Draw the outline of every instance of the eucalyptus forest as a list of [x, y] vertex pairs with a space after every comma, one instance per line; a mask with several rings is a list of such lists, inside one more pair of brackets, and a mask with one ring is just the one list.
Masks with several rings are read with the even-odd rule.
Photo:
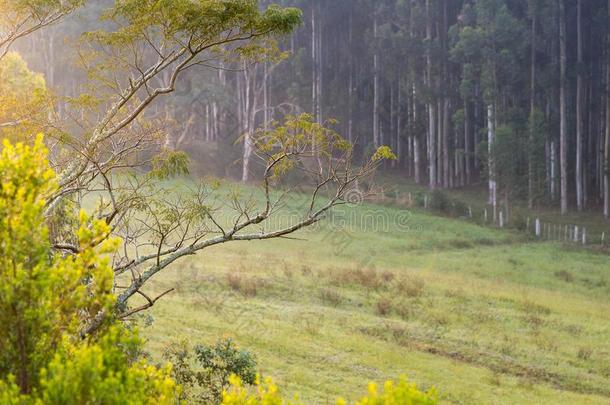
[[610, 0], [0, 0], [0, 295], [0, 404], [416, 404], [463, 403], [604, 404], [610, 397]]

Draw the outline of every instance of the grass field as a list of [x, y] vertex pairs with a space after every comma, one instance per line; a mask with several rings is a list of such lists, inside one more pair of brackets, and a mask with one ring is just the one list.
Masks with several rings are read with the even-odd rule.
[[[177, 263], [153, 279], [152, 290], [177, 289], [156, 304], [150, 312], [155, 322], [141, 330], [150, 352], [158, 360], [165, 344], [185, 338], [194, 343], [212, 343], [219, 337], [230, 337], [256, 354], [261, 373], [272, 376], [288, 395], [298, 393], [306, 403], [334, 403], [337, 397], [355, 398], [364, 393], [368, 381], [381, 381], [405, 375], [424, 389], [435, 385], [443, 402], [471, 404], [534, 403], [610, 403], [610, 258], [606, 255], [574, 249], [557, 243], [532, 242], [521, 234], [481, 227], [463, 220], [442, 218], [421, 212], [366, 204], [344, 207], [325, 223], [295, 235], [299, 238], [254, 242], [237, 242], [211, 248]], [[291, 208], [287, 207], [282, 218], [289, 218]], [[293, 205], [303, 202], [295, 196]]]

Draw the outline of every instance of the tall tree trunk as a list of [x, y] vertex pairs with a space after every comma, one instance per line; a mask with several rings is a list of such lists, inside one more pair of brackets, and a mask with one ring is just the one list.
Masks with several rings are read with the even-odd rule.
[[350, 7], [349, 26], [349, 31], [348, 35], [349, 39], [349, 53], [348, 51], [349, 59], [349, 73], [348, 96], [347, 106], [348, 108], [348, 139], [351, 145], [354, 143], [353, 132], [353, 89], [353, 75], [354, 71], [353, 64], [353, 8]]
[[[450, 187], [452, 182], [452, 173], [450, 159], [450, 144], [449, 140], [450, 132], [450, 100], [446, 91], [444, 90], [442, 110], [443, 121], [442, 140], [442, 154], [443, 168], [442, 183], [444, 188]], [[442, 72], [443, 80], [450, 88], [451, 82], [448, 72], [447, 59], [448, 54], [447, 49], [448, 15], [447, 6], [448, 2], [447, 0], [443, 0], [442, 5], [442, 24], [439, 24], [441, 29], [441, 33], [440, 37], [441, 41], [442, 57]]]
[[252, 129], [253, 122], [252, 121], [253, 116], [250, 111], [254, 108], [251, 104], [251, 97], [252, 77], [250, 68], [244, 66], [243, 81], [238, 81], [241, 85], [241, 89], [242, 111], [241, 115], [242, 121], [242, 135], [244, 140], [244, 144], [242, 160], [242, 182], [249, 182], [251, 156], [253, 152]]
[[537, 9], [532, 10], [531, 35], [531, 61], [530, 84], [530, 117], [529, 140], [528, 179], [528, 208], [533, 209], [534, 193], [534, 147], [534, 129], [535, 109], [536, 103], [535, 98], [536, 94], [536, 38], [537, 16]]
[[494, 107], [490, 104], [487, 108], [488, 143], [488, 160], [489, 192], [489, 202], [493, 208], [493, 219], [495, 223], [497, 220], [497, 188], [493, 147], [495, 140], [494, 113]]
[[558, 0], [559, 6], [560, 47], [560, 101], [560, 182], [560, 197], [561, 213], [566, 214], [568, 210], [567, 154], [567, 112], [566, 105], [567, 91], [566, 68], [567, 59], [566, 50], [566, 20], [564, 0]]
[[467, 98], [464, 98], [464, 159], [465, 183], [470, 185], [471, 179], [471, 156], [470, 137], [469, 133], [470, 125], [470, 112], [468, 106], [469, 102], [468, 102]]
[[[375, 49], [373, 57], [373, 64], [374, 90], [373, 111], [373, 139], [375, 148], [381, 146], [380, 136], [379, 113], [379, 85], [378, 58], [377, 47], [375, 43]], [[375, 15], [373, 24], [374, 24], [374, 39], [376, 42], [377, 36], [377, 18]]]
[[[318, 67], [317, 70], [318, 74], [317, 83], [317, 94], [316, 98], [317, 102], [317, 110], [316, 115], [318, 119], [318, 123], [321, 123], [323, 120], [323, 99], [322, 95], [323, 91], [323, 80], [324, 76], [323, 65], [323, 57], [322, 18], [323, 14], [319, 12], [320, 18], [318, 24], [317, 23], [318, 33], [317, 37], [318, 43], [316, 49], [318, 53], [317, 58], [317, 63]], [[319, 8], [321, 3], [318, 3]]]
[[[603, 188], [604, 190], [604, 211], [603, 213], [606, 220], [608, 220], [610, 215], [610, 159], [609, 161], [610, 153], [610, 27], [609, 29], [606, 49], [607, 67], [606, 72], [607, 76], [606, 91], [606, 116], [605, 139], [603, 152], [604, 156], [603, 172], [604, 184]], [[608, 14], [610, 17], [610, 0], [608, 0]]]
[[442, 188], [443, 182], [443, 140], [443, 126], [444, 122], [443, 117], [443, 101], [439, 96], [436, 108], [437, 116], [435, 117], [437, 129], [436, 138], [436, 164], [437, 178], [436, 182], [437, 186]]
[[473, 138], [474, 136], [473, 151], [474, 151], [473, 158], [473, 165], [476, 173], [480, 178], [480, 155], [479, 151], [480, 139], [480, 126], [481, 114], [480, 109], [481, 105], [480, 98], [480, 89], [478, 84], [475, 84], [474, 107]]
[[[436, 163], [436, 119], [436, 103], [432, 98], [428, 105], [428, 141], [427, 145], [428, 153], [429, 177], [429, 188], [433, 191], [436, 187], [437, 166]], [[430, 90], [433, 91], [432, 65], [430, 45], [432, 41], [432, 25], [430, 9], [430, 0], [426, 0], [426, 39], [428, 44], [428, 48], [426, 51], [426, 57], [427, 85]]]
[[[395, 142], [395, 138], [394, 133], [395, 129], [394, 114], [394, 87], [390, 85], [390, 118], [389, 139], [389, 143], [392, 150], [396, 151], [397, 144]], [[391, 163], [391, 167], [395, 167], [396, 162], [394, 159]]]
[[311, 23], [312, 27], [311, 32], [311, 46], [312, 68], [312, 108], [311, 112], [314, 114], [316, 122], [318, 119], [317, 115], [318, 107], [318, 102], [317, 98], [318, 92], [318, 88], [317, 84], [318, 80], [317, 45], [317, 35], [316, 37], [317, 29], [315, 7], [315, 3], [312, 3], [311, 16]]
[[582, 72], [583, 68], [582, 29], [582, 0], [577, 0], [577, 77], [576, 100], [576, 180], [575, 178], [576, 190], [577, 208], [579, 212], [583, 210], [583, 165], [582, 161], [583, 135], [583, 76]]
[[[419, 141], [421, 134], [417, 132], [412, 133], [413, 143], [413, 162], [414, 176], [416, 184], [421, 184], [421, 167], [420, 148]], [[417, 125], [418, 116], [416, 88], [414, 82], [412, 85], [412, 113], [413, 118], [411, 122], [411, 127], [412, 131], [417, 131], [418, 128]]]
[[449, 147], [450, 119], [449, 114], [450, 102], [449, 98], [445, 97], [443, 104], [443, 132], [442, 136], [443, 142], [443, 186], [446, 188], [450, 187], [451, 179], [451, 167], [449, 153]]
[[557, 149], [555, 141], [551, 140], [550, 150], [551, 166], [551, 201], [555, 201], [556, 188], [557, 182]]
[[263, 65], [263, 108], [264, 110], [263, 115], [264, 119], [263, 126], [266, 131], [267, 127], [270, 120], [269, 97], [268, 90], [268, 78], [269, 74], [267, 62], [264, 62]]

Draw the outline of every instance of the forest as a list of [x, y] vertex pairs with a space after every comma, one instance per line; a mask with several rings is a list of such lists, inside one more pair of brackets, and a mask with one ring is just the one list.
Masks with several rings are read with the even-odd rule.
[[[335, 1], [280, 1], [283, 6], [298, 6], [303, 12], [303, 22], [292, 36], [280, 40], [277, 49], [264, 61], [241, 61], [206, 71], [190, 71], [177, 86], [175, 98], [164, 105], [155, 105], [148, 117], [171, 117], [165, 146], [208, 158], [201, 169], [249, 181], [256, 169], [250, 166], [252, 150], [247, 139], [261, 125], [289, 113], [311, 112], [317, 121], [338, 120], [337, 127], [355, 147], [357, 157], [381, 145], [389, 145], [399, 158], [386, 168], [435, 190], [486, 184], [494, 211], [513, 200], [527, 201], [528, 208], [558, 206], [562, 211], [598, 211], [608, 219], [608, 90], [609, 39], [608, 4], [604, 1], [569, 1], [535, 0], [495, 1], [374, 1], [340, 0]], [[34, 67], [44, 72], [48, 82], [66, 94], [76, 97], [83, 79], [78, 74], [58, 75], [56, 70], [75, 56], [54, 51], [71, 32], [80, 32], [91, 23], [84, 17], [45, 31], [21, 46]], [[94, 7], [104, 8], [102, 0], [87, 13], [95, 16]]]
[[610, 0], [0, 0], [0, 263], [0, 404], [268, 404], [607, 403], [610, 398], [610, 123]]

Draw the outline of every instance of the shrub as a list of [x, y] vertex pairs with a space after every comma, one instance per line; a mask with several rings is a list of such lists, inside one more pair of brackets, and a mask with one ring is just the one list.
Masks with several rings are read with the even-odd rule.
[[396, 190], [394, 189], [390, 189], [388, 190], [384, 190], [384, 197], [390, 199], [396, 199], [398, 194]]
[[196, 345], [192, 351], [187, 342], [183, 341], [169, 345], [162, 356], [173, 364], [172, 374], [174, 378], [184, 389], [181, 399], [186, 400], [190, 403], [219, 403], [222, 397], [222, 392], [229, 387], [229, 380], [232, 375], [238, 377], [240, 381], [250, 384], [254, 384], [256, 377], [256, 358], [248, 351], [237, 347], [232, 339], [223, 339], [217, 341], [213, 346], [203, 345]]
[[230, 381], [230, 388], [222, 394], [222, 405], [280, 405], [284, 404], [297, 405], [302, 403], [296, 398], [291, 401], [284, 400], [280, 394], [279, 390], [271, 378], [267, 378], [262, 381], [257, 376], [255, 383], [257, 388], [256, 393], [251, 394], [244, 387], [240, 378], [236, 376], [231, 376]]
[[230, 288], [238, 293], [241, 289], [242, 277], [240, 273], [232, 273], [234, 272], [227, 274], [227, 281]]
[[431, 209], [445, 213], [451, 213], [452, 204], [448, 195], [444, 192], [440, 190], [435, 190], [432, 194], [429, 202], [429, 206]]
[[[125, 403], [126, 398], [134, 404], [174, 403], [178, 389], [167, 368], [158, 368], [144, 362], [141, 357], [142, 344], [135, 332], [128, 330], [111, 316], [116, 299], [113, 293], [113, 273], [107, 255], [116, 249], [119, 241], [106, 238], [111, 230], [105, 221], [92, 220], [83, 213], [79, 216], [78, 251], [71, 255], [59, 255], [52, 251], [44, 215], [45, 198], [56, 190], [54, 173], [49, 167], [42, 137], [38, 137], [33, 147], [5, 142], [0, 157], [0, 337], [0, 403], [38, 404], [97, 403]], [[93, 319], [101, 319], [100, 326], [94, 335], [81, 336], [81, 331]]]
[[43, 404], [87, 404], [91, 403], [108, 404], [130, 402], [136, 404], [175, 404], [178, 391], [175, 381], [171, 378], [170, 367], [158, 368], [147, 364], [142, 360], [136, 360], [142, 344], [133, 334], [119, 327], [113, 327], [98, 343], [74, 346], [67, 355], [56, 355], [49, 365], [42, 373], [40, 394]]
[[413, 298], [420, 297], [424, 293], [425, 282], [420, 278], [416, 276], [412, 275], [408, 275], [400, 278], [396, 281], [396, 287], [398, 291], [408, 297]]
[[459, 200], [454, 200], [454, 201], [452, 205], [452, 212], [453, 216], [460, 217], [467, 217], [469, 213], [469, 208], [467, 204]]
[[384, 297], [380, 297], [382, 298], [379, 298], [376, 304], [376, 311], [378, 315], [382, 316], [386, 316], [390, 314], [392, 310], [392, 301], [388, 298]]
[[258, 292], [258, 280], [253, 277], [243, 277], [240, 273], [232, 272], [227, 275], [227, 281], [229, 286], [232, 290], [240, 293], [247, 297], [255, 297]]
[[405, 303], [400, 303], [395, 308], [396, 312], [401, 319], [406, 320], [404, 321], [409, 320], [413, 317], [414, 313], [414, 309], [409, 305]]
[[[358, 405], [392, 405], [396, 404], [405, 405], [432, 405], [438, 402], [436, 393], [434, 387], [425, 392], [420, 391], [415, 384], [411, 383], [403, 376], [397, 384], [392, 381], [386, 381], [381, 392], [379, 390], [376, 384], [370, 383], [368, 389], [368, 395], [355, 403]], [[340, 400], [337, 404], [346, 404], [346, 402]]]
[[513, 227], [520, 231], [526, 231], [528, 226], [527, 219], [524, 215], [517, 214], [513, 212], [511, 219]]
[[343, 300], [342, 296], [337, 292], [331, 289], [326, 288], [321, 291], [320, 295], [322, 300], [325, 304], [329, 304], [336, 307], [336, 306], [340, 305]]
[[555, 277], [556, 277], [566, 282], [570, 283], [574, 281], [574, 276], [570, 272], [563, 270], [559, 271], [557, 271], [554, 273]]
[[381, 275], [382, 280], [387, 283], [391, 282], [395, 278], [395, 274], [389, 271], [384, 271]]
[[[418, 207], [424, 208], [425, 207], [426, 193], [425, 193], [421, 191], [416, 191], [413, 195], [414, 204]], [[429, 205], [430, 201], [428, 201]]]
[[357, 284], [369, 289], [378, 289], [381, 285], [381, 280], [374, 267], [369, 267], [365, 268], [337, 269], [331, 269], [330, 277], [332, 283], [336, 285]]
[[[437, 395], [434, 387], [425, 392], [419, 390], [415, 384], [411, 383], [403, 376], [397, 383], [390, 381], [385, 382], [381, 391], [378, 388], [376, 384], [372, 383], [368, 385], [368, 394], [355, 403], [357, 405], [434, 405], [438, 403]], [[245, 389], [239, 377], [233, 376], [230, 380], [231, 386], [223, 395], [222, 405], [295, 405], [302, 404], [297, 397], [291, 400], [286, 400], [281, 396], [280, 391], [271, 378], [267, 378], [261, 382], [260, 378], [256, 378], [256, 392], [252, 394]], [[346, 405], [348, 402], [341, 398], [337, 400], [337, 405]]]
[[589, 360], [591, 356], [593, 351], [592, 350], [590, 347], [580, 347], [577, 354], [577, 357], [582, 360]]

